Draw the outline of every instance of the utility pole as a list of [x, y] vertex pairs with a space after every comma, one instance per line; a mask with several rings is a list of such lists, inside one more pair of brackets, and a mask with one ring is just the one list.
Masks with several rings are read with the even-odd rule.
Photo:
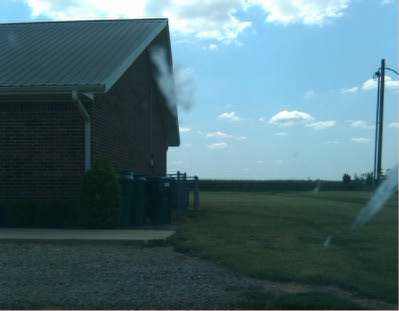
[[386, 67], [385, 59], [381, 59], [381, 66], [378, 70], [374, 75], [374, 79], [378, 78], [377, 106], [376, 120], [375, 139], [374, 164], [374, 182], [377, 183], [381, 180], [383, 174], [382, 167], [382, 152], [383, 130], [383, 125], [384, 103], [385, 79], [385, 71], [387, 70], [399, 75], [398, 71], [392, 68]]
[[382, 151], [383, 129], [383, 122], [384, 104], [384, 100], [385, 78], [385, 59], [381, 60], [380, 76], [379, 83], [380, 81], [379, 94], [379, 102], [378, 100], [379, 107], [378, 128], [378, 148], [377, 169], [377, 180], [380, 181], [383, 172], [382, 171]]
[[379, 137], [378, 133], [379, 127], [378, 128], [379, 120], [379, 113], [380, 87], [380, 73], [378, 70], [374, 75], [374, 79], [377, 78], [377, 104], [376, 111], [375, 132], [375, 138], [374, 143], [375, 141], [374, 152], [374, 157], [373, 178], [373, 182], [376, 183], [377, 181], [377, 171], [378, 173], [377, 166], [377, 162], [379, 150], [378, 147], [378, 141]]

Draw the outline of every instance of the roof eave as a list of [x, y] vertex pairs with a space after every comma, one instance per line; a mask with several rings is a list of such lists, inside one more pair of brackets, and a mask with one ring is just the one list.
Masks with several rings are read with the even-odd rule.
[[92, 93], [105, 93], [105, 86], [101, 84], [96, 84], [94, 85], [79, 85], [47, 86], [42, 85], [38, 86], [0, 86], [0, 95], [10, 95], [31, 94], [62, 94], [69, 93], [73, 91]]
[[168, 147], [179, 147], [180, 145], [180, 139], [178, 135], [174, 140], [169, 140], [168, 145]]

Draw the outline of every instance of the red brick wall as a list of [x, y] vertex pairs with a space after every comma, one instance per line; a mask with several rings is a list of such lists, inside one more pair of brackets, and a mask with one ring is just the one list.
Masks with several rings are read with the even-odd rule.
[[78, 195], [80, 179], [84, 170], [83, 153], [83, 122], [76, 107], [72, 102], [22, 103], [13, 102], [11, 103], [0, 103], [0, 199], [39, 198], [72, 197]]
[[[84, 173], [84, 123], [75, 104], [71, 102], [0, 103], [0, 199], [37, 198], [78, 198], [81, 179]], [[166, 157], [167, 145], [157, 92], [151, 77], [151, 70], [147, 53], [143, 54], [107, 94], [96, 97], [94, 104], [86, 105], [92, 116], [92, 152], [93, 160], [101, 156], [111, 159], [117, 171], [128, 169], [140, 174], [164, 175], [166, 171]], [[151, 154], [154, 154], [154, 169], [150, 167]]]
[[[93, 132], [93, 158], [104, 157], [111, 159], [116, 170], [132, 170], [138, 174], [153, 175], [166, 175], [166, 154], [167, 148], [165, 132], [160, 110], [160, 103], [151, 73], [151, 69], [147, 53], [143, 53], [107, 94], [96, 96], [93, 108], [92, 122]], [[150, 165], [151, 154], [154, 154], [154, 169]]]

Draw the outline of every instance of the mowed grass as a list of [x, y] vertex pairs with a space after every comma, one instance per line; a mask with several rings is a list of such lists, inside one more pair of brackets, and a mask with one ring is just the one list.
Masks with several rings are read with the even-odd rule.
[[[275, 193], [203, 192], [201, 196], [201, 210], [192, 214], [179, 230], [174, 240], [176, 249], [200, 257], [210, 259], [231, 269], [256, 278], [278, 281], [338, 286], [364, 297], [379, 299], [397, 305], [397, 264], [397, 238], [397, 196], [389, 201], [384, 209], [368, 224], [352, 232], [351, 227], [354, 218], [367, 202], [371, 194], [366, 192], [329, 192], [309, 193], [301, 192]], [[329, 247], [323, 246], [328, 236], [332, 236]]]

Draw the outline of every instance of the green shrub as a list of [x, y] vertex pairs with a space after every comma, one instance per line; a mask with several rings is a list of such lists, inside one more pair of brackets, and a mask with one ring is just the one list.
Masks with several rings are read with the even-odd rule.
[[74, 227], [78, 227], [79, 225], [79, 221], [80, 209], [79, 202], [66, 200], [62, 200], [64, 201], [57, 201], [57, 207], [59, 211], [60, 209], [62, 216], [63, 214], [63, 223], [64, 227], [68, 227], [69, 228]]
[[84, 176], [81, 187], [81, 216], [82, 224], [91, 228], [109, 228], [117, 226], [119, 223], [119, 217], [120, 213], [119, 208], [119, 184], [117, 176], [113, 170], [110, 161], [104, 159], [95, 161], [92, 169], [87, 172]]

